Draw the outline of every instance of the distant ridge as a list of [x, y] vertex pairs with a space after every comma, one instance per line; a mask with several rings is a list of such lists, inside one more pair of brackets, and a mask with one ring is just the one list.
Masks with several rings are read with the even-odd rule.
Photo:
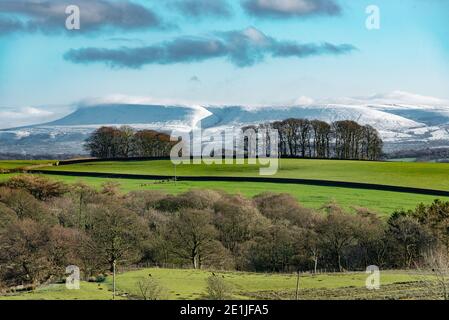
[[100, 105], [80, 108], [74, 112], [58, 120], [40, 125], [41, 126], [67, 126], [74, 125], [78, 126], [87, 125], [126, 124], [137, 124], [172, 121], [188, 121], [194, 114], [194, 110], [186, 107], [170, 106], [152, 105], [111, 104], [113, 105]]
[[273, 106], [253, 107], [233, 105], [229, 106], [203, 106], [120, 104], [112, 103], [81, 107], [70, 114], [54, 121], [23, 127], [0, 130], [0, 153], [38, 154], [84, 154], [83, 143], [96, 127], [111, 125], [129, 125], [137, 129], [151, 129], [169, 133], [175, 130], [188, 131], [201, 120], [202, 129], [220, 129], [240, 127], [293, 118], [317, 119], [328, 122], [344, 120], [353, 120], [364, 125], [368, 124], [379, 130], [383, 140], [386, 152], [440, 147], [449, 147], [449, 107], [430, 107], [422, 108], [418, 106], [386, 105], [317, 104], [294, 106]]

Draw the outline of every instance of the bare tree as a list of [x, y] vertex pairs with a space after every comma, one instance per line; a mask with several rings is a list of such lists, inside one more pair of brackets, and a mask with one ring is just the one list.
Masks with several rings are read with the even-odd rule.
[[166, 291], [164, 287], [160, 285], [160, 283], [149, 274], [147, 278], [139, 280], [135, 283], [143, 300], [150, 300], [152, 301], [164, 299], [165, 295], [166, 295]]
[[182, 258], [190, 260], [194, 269], [200, 269], [202, 265], [202, 262], [213, 249], [213, 245], [221, 244], [216, 242], [217, 231], [212, 224], [212, 219], [211, 212], [207, 210], [193, 210], [191, 209], [180, 212], [178, 217], [171, 222], [169, 230], [168, 240], [172, 245], [174, 254]]
[[449, 259], [447, 253], [443, 250], [433, 250], [424, 256], [424, 264], [423, 268], [417, 267], [418, 272], [419, 276], [419, 280], [430, 293], [432, 297], [437, 297], [443, 300], [449, 300]]
[[207, 298], [211, 300], [226, 300], [231, 298], [233, 289], [232, 286], [225, 281], [224, 278], [214, 274], [213, 274], [207, 278]]

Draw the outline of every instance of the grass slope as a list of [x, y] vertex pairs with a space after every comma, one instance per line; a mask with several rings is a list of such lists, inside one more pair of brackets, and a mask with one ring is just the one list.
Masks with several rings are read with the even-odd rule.
[[[204, 298], [206, 293], [206, 279], [211, 275], [210, 271], [203, 270], [150, 268], [118, 274], [117, 281], [118, 299], [124, 299], [123, 294], [132, 298], [141, 298], [137, 285], [138, 281], [149, 277], [149, 274], [161, 284], [165, 292], [164, 299], [175, 300], [194, 300]], [[217, 276], [221, 277], [233, 287], [233, 299], [253, 299], [257, 298], [268, 299], [293, 299], [296, 286], [296, 274], [269, 274], [234, 272], [214, 272]], [[367, 274], [363, 272], [353, 272], [355, 273], [308, 275], [300, 275], [300, 298], [314, 299], [327, 298], [347, 298], [349, 292], [353, 290], [363, 297], [370, 291], [365, 288]], [[108, 277], [105, 283], [101, 284], [81, 282], [80, 290], [67, 290], [64, 284], [56, 284], [40, 288], [32, 292], [0, 297], [5, 300], [104, 300], [111, 299], [112, 278]], [[415, 287], [415, 282], [421, 278], [410, 273], [395, 271], [383, 271], [381, 275], [381, 281], [382, 287], [377, 293], [379, 297], [391, 295], [391, 285], [402, 285], [407, 284], [407, 288], [411, 290]]]
[[3, 169], [7, 170], [16, 169], [21, 169], [37, 165], [49, 164], [53, 163], [53, 161], [43, 160], [0, 160], [0, 170]]
[[[176, 194], [196, 188], [221, 190], [231, 193], [240, 193], [249, 197], [267, 191], [279, 193], [288, 193], [294, 196], [306, 207], [317, 208], [330, 201], [335, 201], [347, 209], [355, 207], [365, 207], [383, 214], [388, 215], [398, 209], [414, 209], [418, 203], [430, 203], [436, 198], [449, 201], [448, 198], [414, 194], [383, 191], [328, 187], [270, 183], [232, 182], [193, 182], [163, 183], [145, 180], [117, 179], [116, 181], [121, 184], [121, 189], [125, 192], [136, 190], [160, 190], [164, 192]], [[386, 184], [403, 186], [449, 190], [449, 164], [427, 163], [401, 163], [323, 160], [283, 159], [279, 171], [275, 177], [303, 178]], [[131, 161], [127, 162], [94, 162], [56, 167], [45, 167], [44, 170], [63, 171], [94, 172], [142, 174], [173, 175], [174, 171], [173, 164], [169, 161]], [[209, 166], [203, 165], [177, 165], [177, 175], [204, 176], [258, 176], [259, 170], [258, 165], [215, 165]], [[72, 177], [59, 175], [48, 177], [69, 183], [80, 181], [99, 188], [104, 182], [112, 180], [106, 178]], [[23, 166], [31, 162], [7, 161], [0, 164], [12, 166]], [[6, 180], [11, 175], [0, 175], [0, 180]], [[38, 163], [31, 161], [34, 165]]]
[[[449, 190], [449, 164], [441, 163], [422, 163], [388, 162], [345, 161], [329, 160], [286, 159], [282, 159], [279, 170], [274, 177], [314, 179], [351, 182], [370, 183], [444, 190]], [[55, 167], [49, 167], [48, 170], [65, 171], [91, 172], [161, 175], [174, 175], [174, 167], [171, 161], [161, 161], [100, 162], [86, 163]], [[177, 176], [259, 176], [259, 165], [192, 165], [177, 165]]]
[[[70, 290], [66, 288], [65, 284], [54, 284], [40, 288], [39, 288], [32, 292], [20, 293], [14, 295], [0, 296], [0, 300], [108, 300], [112, 299], [112, 292], [108, 284], [101, 284], [85, 282], [84, 281], [80, 283], [80, 290]], [[122, 297], [116, 297], [119, 299]]]
[[[317, 209], [331, 201], [335, 201], [345, 208], [349, 210], [355, 207], [365, 207], [375, 211], [382, 215], [388, 216], [396, 210], [407, 209], [414, 209], [418, 203], [429, 204], [437, 197], [433, 196], [372, 190], [313, 186], [286, 184], [268, 183], [259, 183], [241, 182], [237, 183], [229, 182], [176, 182], [167, 182], [163, 183], [156, 181], [144, 180], [114, 179], [83, 177], [55, 176], [49, 175], [49, 179], [55, 179], [69, 184], [80, 182], [99, 188], [106, 182], [111, 181], [119, 183], [122, 191], [127, 192], [139, 190], [159, 190], [166, 193], [172, 194], [176, 194], [193, 189], [209, 189], [225, 191], [232, 194], [239, 193], [247, 197], [251, 197], [264, 192], [284, 193], [288, 193], [295, 197], [301, 204], [307, 207]], [[11, 178], [13, 174], [2, 174], [0, 177], [0, 182]], [[449, 201], [449, 198], [439, 197], [440, 199]]]
[[[168, 295], [167, 299], [185, 299], [189, 300], [200, 299], [206, 294], [206, 280], [211, 274], [211, 272], [199, 270], [161, 269], [152, 268], [136, 271], [127, 272], [117, 276], [117, 287], [120, 291], [125, 292], [131, 295], [140, 295], [136, 283], [141, 279], [147, 278], [150, 273], [166, 290]], [[221, 277], [234, 287], [234, 298], [241, 299], [250, 299], [254, 292], [277, 292], [290, 291], [296, 289], [296, 275], [292, 274], [266, 274], [235, 272], [214, 272], [217, 276]], [[300, 289], [332, 289], [348, 287], [364, 288], [367, 274], [363, 272], [356, 273], [332, 274], [315, 275], [302, 275], [300, 279]], [[383, 285], [417, 281], [417, 277], [410, 274], [390, 271], [382, 272], [381, 279]], [[110, 278], [107, 282], [111, 282]]]

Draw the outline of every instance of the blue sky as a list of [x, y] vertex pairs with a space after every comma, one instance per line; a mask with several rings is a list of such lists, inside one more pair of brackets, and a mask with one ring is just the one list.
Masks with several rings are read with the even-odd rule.
[[[146, 97], [152, 101], [185, 103], [224, 104], [291, 104], [297, 102], [346, 97], [364, 97], [398, 91], [449, 99], [449, 0], [276, 0], [190, 0], [190, 6], [182, 6], [178, 0], [158, 1], [146, 0], [122, 1], [120, 7], [108, 6], [121, 1], [103, 0], [83, 12], [84, 0], [40, 0], [30, 7], [31, 0], [0, 0], [0, 111], [24, 110], [32, 114], [38, 112], [40, 107], [53, 107], [52, 111], [90, 99], [108, 97]], [[81, 5], [81, 31], [65, 31], [65, 13], [58, 8], [64, 3]], [[369, 30], [365, 28], [366, 7], [374, 3], [381, 9], [381, 30]], [[49, 5], [48, 13], [37, 7], [40, 1]], [[115, 10], [112, 15], [106, 10]]]

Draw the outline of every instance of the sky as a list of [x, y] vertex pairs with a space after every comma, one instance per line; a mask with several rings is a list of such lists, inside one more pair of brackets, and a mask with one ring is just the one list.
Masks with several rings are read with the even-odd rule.
[[[424, 96], [430, 99], [449, 99], [449, 0], [164, 0], [0, 0], [0, 119], [29, 119], [35, 121], [55, 117], [69, 108], [94, 101], [113, 101], [187, 104], [289, 105], [338, 100], [345, 97], [390, 97], [399, 93], [411, 99]], [[66, 7], [75, 4], [80, 8], [80, 30], [66, 30]], [[380, 29], [368, 29], [365, 24], [370, 15], [366, 10], [369, 5], [376, 5], [380, 14]]]

